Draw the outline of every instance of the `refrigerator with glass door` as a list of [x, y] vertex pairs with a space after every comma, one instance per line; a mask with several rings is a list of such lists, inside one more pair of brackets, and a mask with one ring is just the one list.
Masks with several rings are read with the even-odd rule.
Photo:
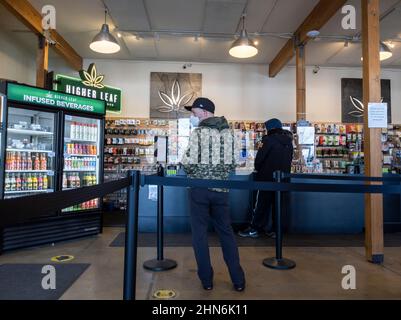
[[[105, 105], [104, 101], [76, 96], [8, 81], [0, 81], [0, 199], [16, 198], [94, 185], [103, 183], [103, 146]], [[100, 199], [94, 199], [88, 202], [50, 214], [43, 215], [0, 230], [0, 251], [43, 244], [101, 233], [102, 225]], [[1, 212], [0, 217], [12, 214], [14, 212]]]

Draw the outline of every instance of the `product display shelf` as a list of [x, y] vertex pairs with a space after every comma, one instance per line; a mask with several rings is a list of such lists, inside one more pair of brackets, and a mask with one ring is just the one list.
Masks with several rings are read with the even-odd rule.
[[[155, 156], [155, 137], [160, 136], [171, 136], [170, 124], [172, 120], [160, 120], [140, 118], [114, 117], [106, 118], [104, 150], [105, 157], [104, 166], [104, 178], [105, 182], [126, 177], [128, 170], [150, 171], [154, 171], [156, 163]], [[126, 206], [126, 190], [122, 190], [104, 197], [105, 210], [123, 210]], [[173, 125], [175, 129], [177, 126], [177, 120]]]
[[52, 154], [55, 152], [50, 150], [45, 150], [29, 149], [25, 149], [11, 148], [7, 148], [6, 151], [9, 152], [22, 152], [39, 153], [47, 153]]
[[53, 136], [54, 133], [52, 132], [43, 131], [35, 130], [22, 129], [8, 128], [7, 130], [9, 134], [29, 135], [32, 136]]
[[5, 170], [6, 173], [48, 173], [48, 174], [53, 172], [55, 171], [49, 170]]
[[53, 192], [53, 190], [49, 190], [47, 189], [45, 190], [26, 190], [10, 191], [5, 191], [5, 194], [15, 194], [32, 193], [48, 193]]

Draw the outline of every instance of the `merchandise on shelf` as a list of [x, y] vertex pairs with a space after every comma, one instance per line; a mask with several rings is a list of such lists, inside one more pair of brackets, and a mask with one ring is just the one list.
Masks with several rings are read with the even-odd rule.
[[98, 129], [96, 125], [97, 124], [91, 124], [75, 122], [72, 122], [70, 132], [70, 138], [73, 140], [78, 140], [93, 141], [93, 142], [97, 141]]
[[310, 164], [301, 163], [296, 159], [293, 164], [293, 172], [312, 173], [363, 173], [363, 125], [359, 124], [344, 124], [322, 123], [314, 123], [315, 133], [315, 143], [316, 153], [314, 158]]
[[383, 163], [383, 171], [387, 172], [391, 172], [399, 174], [401, 173], [401, 125], [393, 125], [389, 124], [387, 129], [382, 129], [382, 141]]
[[29, 171], [33, 170], [38, 171], [44, 171], [48, 170], [49, 164], [49, 158], [47, 153], [42, 153], [20, 152], [7, 152], [6, 157], [6, 171]]
[[80, 175], [79, 173], [64, 173], [63, 176], [63, 189], [71, 189], [89, 186], [96, 185], [97, 183], [97, 179], [95, 174], [88, 173], [84, 173]]
[[27, 192], [42, 191], [49, 189], [49, 179], [46, 174], [28, 173], [6, 173], [5, 178], [5, 191], [6, 193], [19, 191], [17, 192], [29, 191]]
[[94, 199], [87, 202], [67, 208], [62, 211], [67, 212], [81, 211], [84, 210], [97, 209], [99, 205], [99, 201], [98, 199]]
[[66, 155], [97, 155], [97, 146], [95, 145], [82, 144], [74, 143], [67, 143], [64, 148], [66, 149], [64, 151]]
[[96, 159], [92, 157], [70, 157], [65, 159], [64, 165], [64, 169], [66, 170], [73, 171], [75, 170], [80, 171], [96, 171], [97, 165]]

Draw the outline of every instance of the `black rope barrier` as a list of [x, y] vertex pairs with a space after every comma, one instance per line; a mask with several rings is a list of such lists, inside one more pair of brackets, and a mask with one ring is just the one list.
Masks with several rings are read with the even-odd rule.
[[[29, 220], [49, 215], [68, 207], [89, 201], [93, 199], [100, 198], [106, 195], [127, 187], [130, 183], [129, 178], [109, 182], [98, 185], [71, 190], [48, 193], [18, 198], [5, 199], [0, 201], [0, 212], [2, 213], [0, 217], [0, 227], [4, 227], [13, 225], [28, 221]], [[3, 214], [6, 212], [12, 212], [12, 214]]]
[[371, 177], [360, 175], [338, 175], [306, 174], [284, 174], [283, 178], [305, 179], [328, 180], [332, 180], [355, 181], [378, 182], [397, 182], [401, 183], [401, 178], [399, 175], [395, 176], [383, 177]]
[[284, 175], [280, 172], [275, 172], [276, 182], [201, 180], [203, 179], [173, 178], [141, 175], [139, 171], [130, 171], [127, 178], [94, 186], [27, 197], [2, 200], [0, 202], [0, 213], [10, 210], [14, 213], [8, 215], [2, 214], [0, 220], [0, 227], [16, 224], [31, 219], [40, 217], [47, 213], [51, 213], [95, 198], [99, 198], [127, 187], [127, 219], [124, 264], [124, 287], [123, 294], [124, 300], [135, 300], [137, 257], [137, 248], [139, 205], [139, 191], [141, 186], [148, 185], [158, 185], [158, 260], [164, 260], [163, 253], [163, 186], [182, 187], [215, 188], [273, 191], [276, 193], [275, 200], [276, 230], [276, 257], [263, 260], [264, 265], [276, 269], [289, 269], [295, 267], [295, 262], [282, 257], [281, 202], [281, 192], [354, 193], [395, 194], [401, 194], [401, 185], [340, 184], [295, 183], [281, 182], [284, 178], [296, 178], [309, 179], [382, 182], [387, 181], [401, 182], [401, 179], [396, 177], [328, 176], [302, 175]]
[[158, 185], [178, 187], [216, 188], [252, 190], [274, 191], [289, 192], [314, 192], [337, 193], [353, 193], [392, 194], [401, 194], [401, 185], [379, 185], [357, 184], [328, 184], [306, 183], [270, 182], [248, 181], [218, 180], [191, 179], [185, 178], [178, 178], [160, 177], [153, 175], [143, 177], [142, 182], [143, 185]]

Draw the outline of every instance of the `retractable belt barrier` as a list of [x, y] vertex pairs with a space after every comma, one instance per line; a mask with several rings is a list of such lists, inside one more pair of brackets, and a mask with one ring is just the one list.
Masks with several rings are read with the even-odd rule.
[[[98, 185], [71, 190], [62, 191], [30, 196], [0, 200], [0, 212], [2, 213], [0, 219], [0, 228], [21, 223], [35, 218], [39, 218], [71, 206], [86, 202], [96, 198], [100, 198], [106, 195], [122, 189], [127, 188], [130, 184], [130, 179], [129, 177], [120, 180], [108, 182]], [[12, 214], [2, 214], [7, 212], [12, 212]]]
[[[353, 193], [390, 194], [401, 194], [401, 177], [332, 176], [308, 174], [304, 175], [284, 174], [280, 172], [274, 172], [275, 182], [270, 182], [192, 179], [176, 177], [172, 178], [153, 175], [141, 175], [139, 171], [130, 171], [127, 177], [123, 179], [89, 187], [19, 198], [0, 200], [0, 213], [11, 211], [13, 214], [1, 214], [0, 223], [0, 228], [13, 225], [51, 213], [95, 198], [99, 198], [127, 187], [127, 217], [124, 264], [124, 290], [123, 295], [125, 300], [135, 299], [136, 279], [139, 199], [140, 186], [153, 185], [158, 185], [158, 211], [162, 220], [163, 206], [163, 186], [180, 187], [215, 188], [270, 191], [275, 192], [276, 238], [276, 257], [265, 259], [262, 263], [268, 267], [276, 269], [290, 269], [295, 267], [295, 262], [282, 258], [281, 206], [281, 192]], [[292, 183], [285, 181], [292, 178], [311, 180], [330, 180], [361, 181], [365, 184], [349, 184], [309, 183]], [[398, 182], [400, 185], [379, 185], [378, 182]], [[158, 255], [158, 260], [163, 259], [162, 250]], [[162, 236], [160, 241], [162, 246]], [[163, 225], [161, 220], [159, 224]]]
[[[141, 185], [158, 185], [178, 187], [214, 188], [234, 189], [253, 190], [289, 192], [315, 192], [338, 193], [361, 193], [384, 194], [401, 194], [401, 185], [379, 185], [357, 184], [321, 184], [313, 183], [265, 182], [252, 181], [210, 180], [197, 179], [161, 177], [151, 175], [153, 176], [142, 176], [141, 181]], [[374, 180], [367, 179], [363, 181], [370, 181], [375, 182], [386, 181], [379, 178], [374, 178]], [[360, 176], [355, 179], [345, 179], [351, 181], [355, 181], [362, 180]], [[394, 179], [390, 181], [399, 181], [401, 184], [401, 179]], [[293, 178], [300, 178], [304, 179], [304, 177], [297, 176]], [[315, 177], [311, 178], [305, 178], [306, 179], [316, 179]], [[342, 180], [340, 179], [331, 179], [334, 180]]]

